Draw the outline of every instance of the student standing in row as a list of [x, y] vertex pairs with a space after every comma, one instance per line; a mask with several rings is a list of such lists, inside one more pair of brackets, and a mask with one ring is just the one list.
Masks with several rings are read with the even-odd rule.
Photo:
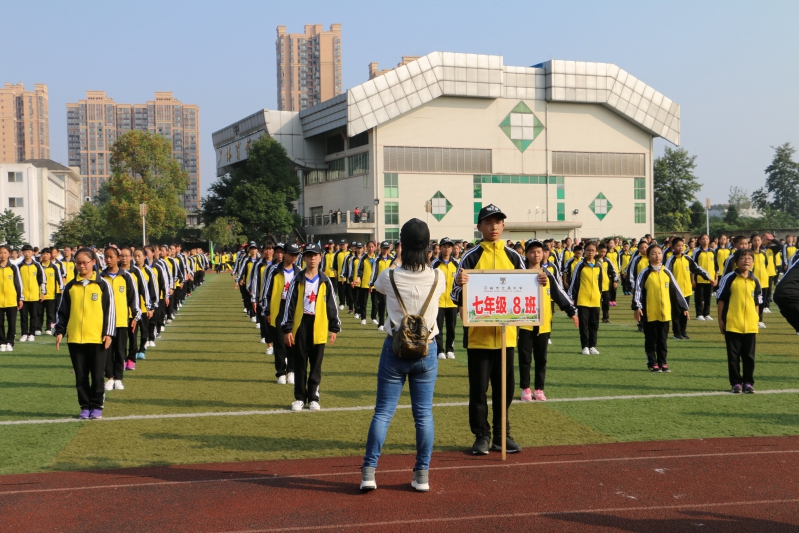
[[[674, 276], [688, 305], [690, 306], [690, 299], [693, 294], [693, 288], [696, 283], [696, 278], [700, 277], [710, 282], [711, 278], [708, 272], [698, 266], [692, 258], [685, 254], [685, 243], [681, 237], [675, 237], [672, 241], [673, 254], [666, 262], [665, 266]], [[687, 329], [689, 314], [680, 309], [673, 309], [672, 327], [674, 340], [688, 340]]]
[[105, 374], [107, 381], [105, 385], [105, 391], [124, 390], [123, 375], [128, 366], [126, 353], [129, 335], [135, 336], [136, 326], [141, 315], [138, 303], [138, 295], [135, 281], [127, 271], [121, 267], [120, 249], [112, 245], [103, 250], [106, 261], [106, 267], [99, 275], [110, 286], [115, 315], [114, 331], [110, 347], [106, 353]]
[[319, 387], [322, 376], [322, 365], [325, 346], [330, 332], [330, 346], [335, 342], [337, 333], [341, 330], [335, 288], [330, 278], [319, 270], [322, 252], [318, 246], [311, 244], [306, 247], [303, 256], [306, 265], [305, 269], [295, 276], [288, 291], [281, 328], [285, 336], [285, 342], [294, 359], [295, 382], [294, 391], [295, 400], [291, 406], [291, 411], [301, 411], [307, 402], [309, 410], [318, 412], [321, 408], [319, 402]]
[[23, 288], [23, 296], [24, 302], [21, 311], [21, 324], [22, 336], [19, 342], [34, 341], [37, 334], [41, 334], [40, 325], [38, 321], [40, 307], [46, 293], [45, 276], [44, 269], [33, 257], [33, 247], [26, 244], [22, 248], [24, 258], [19, 267]]
[[[438, 359], [456, 359], [454, 350], [456, 323], [458, 312], [458, 306], [450, 297], [459, 265], [458, 261], [452, 258], [453, 242], [447, 237], [440, 240], [440, 257], [434, 259], [431, 266], [441, 270], [442, 278], [446, 285], [446, 291], [440, 296], [437, 317], [437, 326], [438, 332], [435, 338], [437, 346]], [[444, 331], [446, 327], [446, 339]]]
[[[597, 261], [601, 267], [603, 276], [601, 292], [602, 323], [610, 323], [609, 313], [609, 309], [615, 302], [615, 288], [617, 287], [618, 281], [616, 266], [612, 260], [608, 256], [608, 249], [606, 244], [599, 244], [597, 248]], [[614, 291], [613, 295], [610, 291]]]
[[[366, 252], [361, 256], [356, 277], [355, 284], [359, 291], [359, 295], [358, 299], [360, 308], [361, 325], [367, 325], [366, 314], [368, 298], [372, 292], [369, 285], [376, 258], [375, 253], [376, 244], [372, 241], [369, 241], [366, 246]], [[371, 318], [375, 325], [377, 324], [377, 308], [372, 297]]]
[[632, 307], [636, 321], [643, 325], [648, 369], [652, 372], [670, 372], [667, 362], [668, 349], [667, 344], [669, 322], [676, 313], [683, 312], [687, 317], [688, 305], [673, 274], [662, 265], [663, 254], [660, 245], [654, 244], [648, 247], [647, 252], [648, 266], [644, 268], [636, 281]]
[[600, 355], [597, 346], [601, 301], [601, 288], [604, 281], [604, 276], [602, 266], [596, 259], [596, 246], [590, 242], [584, 246], [585, 257], [576, 267], [572, 276], [568, 295], [577, 306], [582, 350], [582, 355]]
[[[9, 261], [10, 253], [8, 245], [0, 245], [0, 351], [13, 351], [17, 318], [17, 311], [23, 307], [23, 287], [18, 267]], [[8, 319], [8, 330], [5, 324]]]
[[294, 358], [288, 354], [283, 333], [279, 330], [280, 322], [284, 314], [286, 300], [289, 288], [295, 277], [300, 274], [300, 269], [296, 265], [299, 254], [299, 248], [293, 244], [287, 244], [280, 263], [273, 265], [268, 271], [263, 290], [260, 296], [261, 307], [269, 337], [273, 340], [272, 353], [274, 357], [275, 375], [278, 384], [295, 384], [294, 363]]
[[45, 284], [45, 289], [41, 303], [38, 307], [37, 329], [45, 328], [47, 334], [51, 335], [56, 318], [56, 295], [60, 292], [63, 287], [60, 268], [52, 259], [50, 247], [42, 249], [40, 264], [44, 272]]
[[699, 246], [694, 250], [693, 260], [698, 267], [708, 274], [708, 279], [700, 276], [696, 277], [696, 294], [695, 307], [698, 321], [713, 320], [710, 315], [710, 311], [712, 288], [716, 286], [717, 282], [717, 263], [716, 252], [709, 248], [710, 240], [708, 234], [701, 234], [699, 240]]
[[381, 249], [380, 253], [376, 258], [373, 268], [369, 286], [373, 296], [373, 306], [376, 301], [377, 313], [377, 323], [379, 332], [385, 331], [384, 325], [386, 313], [386, 299], [384, 294], [374, 290], [374, 285], [377, 278], [382, 272], [390, 267], [394, 258], [390, 254], [390, 245], [388, 241], [381, 242]]
[[81, 410], [79, 419], [102, 419], [104, 396], [103, 374], [105, 366], [105, 352], [110, 346], [115, 330], [116, 317], [111, 288], [105, 280], [95, 274], [93, 268], [96, 262], [96, 255], [89, 248], [81, 248], [77, 253], [75, 258], [77, 277], [65, 287], [55, 329], [56, 341], [56, 349], [59, 350], [63, 337], [67, 335], [67, 342], [75, 376], [78, 399]]
[[[718, 320], [721, 333], [725, 336], [727, 351], [729, 380], [733, 393], [754, 393], [754, 377], [756, 340], [759, 329], [758, 325], [760, 310], [763, 302], [760, 281], [751, 273], [755, 253], [751, 250], [741, 250], [736, 253], [737, 269], [722, 278], [718, 292]], [[741, 372], [741, 361], [743, 365], [743, 376]]]

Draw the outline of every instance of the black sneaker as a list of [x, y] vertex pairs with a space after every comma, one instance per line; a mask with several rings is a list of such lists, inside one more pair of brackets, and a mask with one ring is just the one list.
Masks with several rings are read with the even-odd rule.
[[684, 334], [682, 337], [683, 340], [690, 340], [690, 337]]
[[[513, 440], [511, 436], [506, 436], [506, 453], [518, 453], [522, 451], [522, 448]], [[491, 450], [501, 452], [502, 446], [501, 437], [494, 437], [492, 443]]]
[[472, 450], [473, 455], [485, 455], [489, 454], [489, 437], [486, 435], [478, 435], [473, 445]]
[[670, 373], [671, 371], [667, 365], [665, 364], [660, 365], [660, 367], [661, 373]]
[[648, 366], [648, 371], [656, 373], [661, 372], [660, 367], [657, 365], [653, 365], [655, 366]]

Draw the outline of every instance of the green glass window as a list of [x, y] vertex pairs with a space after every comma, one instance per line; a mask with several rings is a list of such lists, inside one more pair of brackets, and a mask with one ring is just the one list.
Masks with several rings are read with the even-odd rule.
[[328, 164], [327, 180], [330, 181], [339, 179], [345, 177], [345, 158], [329, 161]]
[[384, 198], [398, 198], [398, 174], [394, 173], [384, 173]]
[[390, 225], [395, 225], [399, 224], [398, 202], [386, 202], [384, 210], [385, 212], [385, 224]]
[[400, 229], [398, 228], [386, 228], [385, 233], [385, 240], [391, 241], [395, 241], [399, 239], [399, 235]]
[[368, 172], [369, 152], [365, 152], [357, 154], [348, 157], [348, 175], [352, 176]]
[[511, 177], [506, 175], [507, 176], [501, 176], [501, 182], [504, 183], [511, 183]]
[[478, 223], [478, 219], [479, 213], [482, 208], [482, 202], [474, 202], [474, 223], [476, 224]]
[[557, 184], [557, 200], [561, 200], [565, 199], [565, 185], [563, 184]]
[[521, 176], [520, 179], [520, 183], [525, 184], [529, 184], [530, 182], [530, 177], [528, 176]]
[[478, 183], [482, 183], [482, 176], [478, 175], [474, 175], [473, 178], [473, 183], [477, 184]]
[[557, 220], [560, 221], [565, 221], [565, 202], [561, 202], [557, 203]]
[[492, 183], [501, 183], [501, 176], [494, 175], [493, 177], [492, 175]]
[[634, 203], [635, 215], [635, 223], [646, 223], [646, 203]]
[[646, 178], [634, 178], [634, 199], [639, 200], [646, 199]]
[[520, 176], [511, 176], [511, 183], [516, 184], [520, 183]]
[[482, 184], [480, 183], [476, 183], [473, 185], [474, 189], [473, 196], [475, 199], [482, 198]]
[[548, 179], [548, 183], [551, 184], [556, 184], [557, 182], [557, 178], [554, 176], [549, 176]]

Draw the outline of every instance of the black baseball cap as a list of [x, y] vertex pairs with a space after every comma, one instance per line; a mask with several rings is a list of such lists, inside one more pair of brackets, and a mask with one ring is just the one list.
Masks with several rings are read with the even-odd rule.
[[356, 241], [352, 241], [350, 244], [351, 247], [355, 247], [357, 246], [357, 242]]
[[334, 240], [333, 239], [329, 239], [328, 242], [328, 244], [334, 244]]
[[450, 239], [447, 237], [443, 237], [439, 242], [439, 246], [448, 245], [453, 245], [454, 247], [454, 242]]
[[280, 242], [279, 242], [275, 244], [274, 243], [273, 249], [281, 249], [285, 251], [286, 250], [286, 246], [284, 243]]
[[345, 239], [341, 239], [340, 244], [348, 244], [348, 241]]
[[493, 216], [500, 216], [503, 220], [508, 217], [498, 207], [493, 204], [488, 204], [490, 205], [485, 206], [479, 211], [478, 218], [478, 222], [479, 222], [486, 218]]
[[321, 248], [317, 245], [312, 243], [306, 246], [304, 252], [303, 250], [303, 254], [313, 253], [314, 254], [321, 254], [322, 252]]
[[381, 244], [381, 248], [390, 248], [390, 243], [387, 241], [383, 241]]
[[403, 247], [409, 250], [424, 250], [428, 247], [430, 239], [429, 229], [426, 223], [417, 218], [412, 218], [403, 225], [400, 231], [400, 240]]
[[540, 241], [536, 239], [531, 239], [525, 242], [525, 254], [531, 247], [535, 246], [539, 247], [543, 249], [543, 243]]
[[301, 252], [300, 251], [299, 247], [295, 244], [290, 244], [286, 246], [285, 245], [284, 252], [290, 254], [297, 255]]

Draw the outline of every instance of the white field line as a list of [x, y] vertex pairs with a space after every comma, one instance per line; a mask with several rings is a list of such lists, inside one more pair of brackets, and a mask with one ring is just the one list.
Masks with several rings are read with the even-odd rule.
[[[511, 468], [587, 464], [636, 461], [660, 461], [680, 459], [686, 459], [773, 455], [782, 454], [798, 454], [799, 450], [760, 450], [758, 451], [724, 452], [672, 455], [650, 456], [630, 456], [588, 459], [575, 459], [529, 462], [511, 463], [483, 463], [464, 465], [436, 467], [436, 471], [484, 469], [489, 468]], [[109, 489], [136, 488], [142, 487], [217, 483], [272, 481], [280, 479], [293, 479], [297, 478], [312, 479], [336, 476], [361, 476], [360, 468], [355, 468], [350, 471], [329, 472], [302, 474], [265, 474], [258, 476], [204, 479], [177, 481], [167, 481], [113, 484], [50, 488], [46, 489], [28, 489], [5, 491], [0, 491], [0, 497], [7, 495]], [[407, 474], [408, 468], [403, 469], [379, 470], [377, 476], [400, 473]]]
[[[132, 415], [113, 417], [104, 417], [99, 421], [119, 421], [219, 417], [266, 415], [282, 415], [294, 413], [289, 409], [233, 411], [161, 414], [143, 415]], [[731, 396], [730, 392], [716, 391], [707, 392], [654, 394], [650, 395], [631, 395], [561, 398], [549, 399], [544, 403], [559, 403], [627, 400], [681, 398], [723, 396]], [[98, 421], [81, 420], [74, 417], [54, 419], [36, 419], [0, 421], [1, 426], [47, 424], [81, 422], [95, 423]], [[325, 408], [320, 412], [374, 411], [374, 405], [364, 406], [340, 407]], [[792, 394], [799, 393], [799, 389], [779, 389], [775, 390], [760, 390], [755, 394]], [[468, 402], [451, 402], [447, 403], [434, 403], [433, 407], [439, 408], [468, 406]], [[411, 409], [411, 404], [400, 404], [397, 409]], [[522, 404], [518, 399], [515, 403]]]

